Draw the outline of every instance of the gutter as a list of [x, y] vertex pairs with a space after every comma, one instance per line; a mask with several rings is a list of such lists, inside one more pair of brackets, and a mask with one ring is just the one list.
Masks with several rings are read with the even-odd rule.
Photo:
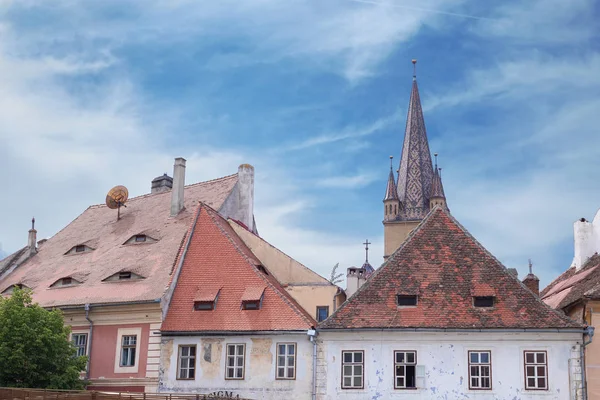
[[317, 344], [316, 337], [319, 333], [312, 327], [306, 332], [310, 340], [313, 345], [312, 364], [312, 400], [316, 400], [317, 388]]
[[518, 329], [514, 328], [507, 329], [497, 328], [420, 328], [321, 328], [317, 331], [324, 332], [367, 332], [371, 331], [406, 332], [454, 332], [458, 333], [467, 332], [484, 332], [515, 333], [579, 333], [586, 332], [586, 328], [522, 328]]
[[52, 309], [57, 308], [62, 310], [77, 309], [83, 308], [85, 309], [92, 306], [96, 307], [107, 306], [119, 306], [128, 305], [149, 304], [160, 303], [160, 299], [155, 299], [153, 300], [129, 301], [124, 302], [102, 303], [94, 303], [90, 304], [90, 303], [75, 305], [67, 305], [63, 306], [57, 305], [53, 306], [49, 306], [43, 307], [46, 309]]
[[88, 361], [86, 367], [86, 380], [90, 379], [91, 360], [92, 350], [93, 327], [93, 322], [89, 317], [90, 306], [89, 304], [85, 304], [84, 309], [85, 307], [85, 319], [89, 322], [90, 326], [89, 337], [87, 345], [89, 350], [88, 353]]
[[233, 336], [256, 335], [279, 335], [300, 334], [304, 334], [307, 332], [304, 330], [295, 330], [291, 331], [161, 331], [161, 336]]

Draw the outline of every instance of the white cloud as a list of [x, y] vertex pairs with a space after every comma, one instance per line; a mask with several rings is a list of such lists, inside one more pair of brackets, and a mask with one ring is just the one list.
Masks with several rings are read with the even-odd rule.
[[347, 176], [333, 176], [320, 179], [316, 181], [317, 186], [331, 188], [354, 189], [364, 187], [375, 181], [380, 179], [380, 175], [373, 173], [359, 173], [359, 174]]

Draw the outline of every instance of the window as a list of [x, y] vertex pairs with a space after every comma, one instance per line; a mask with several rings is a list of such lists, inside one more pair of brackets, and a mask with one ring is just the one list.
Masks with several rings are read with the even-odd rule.
[[120, 366], [123, 367], [130, 367], [135, 365], [136, 355], [137, 335], [122, 335]]
[[476, 296], [474, 297], [473, 298], [474, 306], [477, 307], [493, 307], [495, 298], [492, 296]]
[[295, 379], [296, 355], [296, 343], [277, 343], [277, 358], [276, 379]]
[[241, 380], [244, 379], [245, 351], [245, 344], [228, 344], [227, 347], [226, 377], [226, 379], [237, 379]]
[[178, 370], [177, 379], [181, 380], [194, 379], [195, 377], [196, 349], [196, 345], [180, 345], [178, 355]]
[[329, 314], [329, 306], [317, 306], [317, 321], [320, 322], [321, 322], [328, 318]]
[[250, 300], [252, 301], [243, 301], [242, 304], [242, 309], [245, 310], [256, 310], [260, 309], [260, 301]]
[[72, 278], [68, 277], [64, 278], [62, 278], [61, 282], [61, 286], [62, 284], [63, 286], [72, 284]]
[[417, 304], [417, 296], [415, 295], [397, 295], [397, 305], [400, 306], [416, 306]]
[[132, 275], [131, 272], [125, 271], [121, 272], [119, 272], [119, 280], [124, 280], [131, 279]]
[[77, 356], [83, 356], [87, 355], [87, 342], [88, 334], [86, 333], [79, 333], [77, 334], [72, 334], [72, 341], [74, 345], [77, 349]]
[[342, 389], [361, 389], [365, 386], [363, 384], [364, 364], [364, 351], [342, 351]]
[[491, 352], [487, 351], [468, 351], [469, 363], [469, 389], [491, 389]]
[[213, 310], [214, 308], [214, 301], [195, 301], [194, 304], [194, 309], [198, 311], [204, 311]]
[[525, 388], [528, 390], [548, 390], [547, 363], [547, 353], [544, 351], [524, 351], [525, 371]]
[[394, 351], [395, 365], [395, 379], [394, 387], [397, 389], [412, 388], [416, 388], [416, 351]]
[[147, 236], [145, 235], [136, 235], [135, 238], [135, 242], [146, 242]]
[[75, 246], [75, 251], [76, 253], [85, 252], [86, 250], [86, 246], [84, 245], [79, 245]]

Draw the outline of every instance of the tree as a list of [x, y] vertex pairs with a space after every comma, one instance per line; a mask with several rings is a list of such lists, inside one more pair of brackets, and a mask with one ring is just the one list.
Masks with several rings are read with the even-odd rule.
[[61, 311], [56, 309], [49, 311], [32, 302], [30, 291], [14, 288], [12, 295], [6, 298], [0, 297], [0, 386], [63, 389], [83, 389], [85, 382], [80, 379], [80, 372], [85, 369], [87, 357], [83, 356], [78, 357], [76, 348], [69, 340], [70, 327], [64, 325], [64, 319]]
[[339, 268], [339, 263], [335, 263], [337, 264], [333, 267], [329, 281], [333, 284], [341, 283], [344, 280], [342, 279], [343, 273], [336, 274], [337, 270], [338, 266]]

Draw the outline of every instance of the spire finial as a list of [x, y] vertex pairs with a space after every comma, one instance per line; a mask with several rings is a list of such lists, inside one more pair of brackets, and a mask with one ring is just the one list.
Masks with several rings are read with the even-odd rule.
[[528, 260], [529, 264], [529, 274], [532, 274], [532, 260], [530, 259]]
[[368, 241], [368, 239], [363, 243], [365, 246], [366, 255], [366, 259], [365, 263], [368, 263], [368, 258], [369, 244], [373, 244], [372, 243]]
[[390, 169], [393, 170], [393, 156], [391, 155], [389, 156], [390, 160]]
[[35, 228], [35, 219], [33, 216], [32, 221], [32, 228], [30, 229], [34, 230]]
[[434, 171], [437, 171], [438, 169], [438, 165], [437, 161], [438, 153], [434, 153], [435, 163], [435, 167]]
[[416, 80], [416, 65], [417, 61], [416, 59], [412, 59], [413, 69], [413, 80]]

